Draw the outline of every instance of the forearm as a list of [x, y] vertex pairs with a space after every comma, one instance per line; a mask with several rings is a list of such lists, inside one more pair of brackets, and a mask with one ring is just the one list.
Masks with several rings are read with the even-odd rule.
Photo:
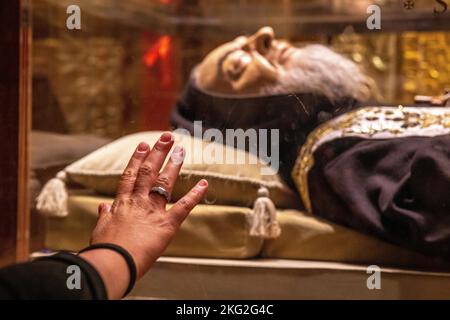
[[[30, 262], [7, 267], [0, 270], [0, 299], [67, 299], [107, 299], [105, 287], [99, 272], [87, 260], [69, 253], [61, 253], [54, 256]], [[74, 271], [73, 266], [77, 266], [76, 271]]]

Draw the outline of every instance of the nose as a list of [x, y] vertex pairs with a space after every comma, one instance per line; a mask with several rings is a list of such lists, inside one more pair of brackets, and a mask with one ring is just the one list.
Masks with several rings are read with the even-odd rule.
[[266, 54], [270, 49], [272, 45], [272, 41], [273, 41], [275, 37], [274, 30], [270, 27], [266, 26], [261, 28], [257, 31], [257, 32], [248, 38], [248, 43], [256, 50], [261, 54]]

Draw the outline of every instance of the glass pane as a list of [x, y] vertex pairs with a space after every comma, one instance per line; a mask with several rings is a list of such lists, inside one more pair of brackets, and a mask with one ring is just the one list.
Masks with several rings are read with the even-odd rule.
[[[164, 268], [178, 259], [227, 259], [235, 263], [258, 262], [262, 257], [285, 260], [338, 262], [368, 266], [366, 262], [410, 269], [436, 268], [425, 263], [429, 248], [407, 244], [410, 235], [388, 237], [343, 217], [312, 214], [321, 210], [316, 204], [323, 203], [339, 206], [346, 201], [344, 195], [338, 196], [341, 185], [316, 188], [316, 183], [331, 183], [328, 176], [311, 180], [318, 164], [327, 161], [349, 146], [348, 140], [327, 153], [316, 145], [340, 138], [358, 127], [360, 139], [378, 138], [380, 130], [402, 135], [407, 127], [425, 126], [425, 122], [448, 129], [448, 120], [441, 109], [447, 104], [450, 85], [450, 22], [446, 6], [439, 2], [383, 0], [372, 1], [327, 0], [283, 1], [261, 0], [127, 0], [33, 0], [33, 106], [30, 184], [33, 188], [32, 233], [35, 237], [31, 247], [34, 253], [63, 249], [76, 251], [88, 245], [97, 217], [97, 204], [113, 201], [120, 173], [140, 139], [156, 140], [156, 132], [178, 129], [210, 143], [214, 141], [221, 148], [201, 147], [190, 141], [186, 162], [171, 199], [176, 200], [204, 175], [210, 181], [210, 190], [205, 200], [188, 219], [166, 252], [157, 272], [162, 283]], [[383, 118], [369, 110], [364, 121], [355, 123], [352, 115], [342, 126], [348, 125], [339, 135], [321, 140], [322, 135], [338, 128], [329, 125], [335, 118], [366, 106], [395, 106]], [[257, 205], [268, 199], [278, 210], [276, 228], [252, 229]], [[342, 237], [359, 249], [355, 256], [332, 241], [319, 237], [322, 229], [333, 240], [340, 228]], [[386, 235], [407, 228], [404, 221], [385, 222], [379, 207], [376, 217]], [[162, 297], [166, 294], [143, 282], [136, 294]], [[379, 168], [374, 165], [355, 194], [374, 183], [371, 178]], [[376, 187], [367, 194], [367, 201], [377, 207], [379, 194]], [[227, 159], [226, 151], [246, 152], [241, 163], [238, 156]], [[402, 107], [419, 105], [429, 108], [419, 114]], [[169, 296], [176, 298], [198, 297], [194, 291]], [[284, 243], [283, 233], [298, 245], [297, 249]], [[312, 234], [311, 243], [301, 242], [298, 235]], [[405, 204], [405, 210], [422, 211], [417, 204]], [[377, 162], [383, 151], [367, 157]], [[348, 296], [365, 297], [366, 292], [354, 292]], [[328, 190], [328, 197], [318, 195], [318, 190]], [[354, 213], [359, 217], [369, 213], [368, 209]], [[308, 293], [295, 292], [299, 296], [308, 298]], [[438, 135], [416, 131], [415, 135]], [[328, 254], [325, 246], [336, 245]], [[413, 186], [401, 192], [414, 192]], [[392, 296], [399, 297], [401, 293], [391, 291]], [[224, 297], [212, 294], [203, 298]], [[336, 181], [343, 181], [346, 171]]]

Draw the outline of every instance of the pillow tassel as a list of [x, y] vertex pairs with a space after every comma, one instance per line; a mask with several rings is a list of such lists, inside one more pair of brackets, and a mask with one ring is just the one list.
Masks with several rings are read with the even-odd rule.
[[66, 175], [65, 171], [60, 171], [57, 175], [46, 183], [36, 200], [37, 201], [36, 206], [40, 213], [46, 216], [53, 217], [66, 217], [68, 214], [68, 207], [67, 203], [68, 197], [68, 192], [66, 188]]
[[276, 207], [272, 201], [269, 197], [269, 193], [268, 189], [264, 187], [260, 187], [258, 191], [258, 197], [254, 203], [253, 211], [250, 218], [250, 230], [249, 234], [252, 236], [266, 238], [275, 238], [279, 236], [281, 232], [277, 219]]

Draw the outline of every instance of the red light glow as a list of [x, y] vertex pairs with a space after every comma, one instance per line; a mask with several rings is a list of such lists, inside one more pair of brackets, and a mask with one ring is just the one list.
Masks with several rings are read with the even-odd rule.
[[170, 36], [161, 36], [152, 47], [148, 49], [146, 53], [144, 55], [144, 64], [149, 67], [150, 67], [154, 66], [156, 62], [160, 59], [164, 60], [168, 58], [171, 48], [172, 40]]

